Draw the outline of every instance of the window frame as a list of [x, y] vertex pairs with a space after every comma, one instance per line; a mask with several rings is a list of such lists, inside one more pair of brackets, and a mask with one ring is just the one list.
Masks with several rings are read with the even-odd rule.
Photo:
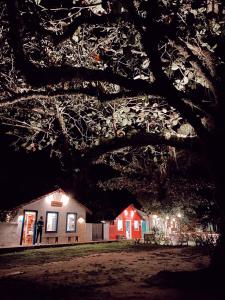
[[[134, 231], [139, 231], [139, 221], [138, 220], [134, 220]], [[138, 225], [136, 229], [135, 225], [135, 223], [136, 221]]]
[[[78, 217], [77, 219], [77, 213], [73, 212], [67, 212], [66, 217], [66, 233], [76, 233], [77, 231], [77, 221]], [[75, 230], [67, 230], [68, 220], [68, 215], [71, 214], [75, 215]]]
[[[119, 231], [123, 231], [123, 220], [119, 220], [121, 219], [117, 220], [117, 230]], [[122, 225], [121, 229], [118, 228], [119, 221], [120, 221]]]
[[[45, 228], [45, 232], [48, 233], [57, 233], [58, 231], [58, 224], [59, 216], [59, 212], [55, 211], [46, 211], [46, 217]], [[47, 230], [48, 219], [48, 215], [49, 213], [53, 213], [57, 215], [56, 228], [56, 230], [55, 231], [51, 231]]]

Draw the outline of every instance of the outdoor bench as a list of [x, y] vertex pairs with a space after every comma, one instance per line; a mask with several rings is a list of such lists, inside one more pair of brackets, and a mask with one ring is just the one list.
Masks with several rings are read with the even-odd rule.
[[180, 235], [179, 235], [178, 239], [177, 244], [181, 246], [186, 245], [188, 246], [189, 237], [183, 234], [182, 234]]
[[151, 244], [156, 243], [156, 239], [154, 234], [150, 233], [149, 234], [145, 233], [144, 236], [144, 243], [148, 243]]

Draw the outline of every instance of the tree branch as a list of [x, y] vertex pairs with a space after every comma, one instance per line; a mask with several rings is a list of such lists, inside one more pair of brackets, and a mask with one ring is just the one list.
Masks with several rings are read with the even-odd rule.
[[149, 93], [155, 93], [155, 85], [150, 85], [147, 81], [141, 80], [136, 80], [130, 79], [120, 75], [114, 73], [108, 70], [97, 70], [80, 67], [73, 67], [68, 65], [47, 67], [40, 67], [35, 65], [27, 59], [24, 50], [22, 40], [22, 30], [21, 17], [18, 8], [18, 4], [16, 0], [8, 0], [7, 4], [9, 20], [10, 44], [13, 50], [15, 58], [17, 68], [22, 71], [26, 78], [27, 83], [31, 84], [33, 86], [40, 87], [59, 83], [63, 81], [70, 81], [74, 80], [79, 81], [97, 81], [108, 82], [122, 86], [130, 90], [136, 90], [141, 91], [145, 90]]
[[70, 142], [70, 138], [67, 132], [65, 121], [62, 113], [61, 113], [57, 104], [55, 100], [54, 102], [55, 114], [56, 126], [57, 124], [57, 129], [59, 132], [57, 140], [58, 142], [59, 148], [62, 154], [62, 163], [66, 170], [70, 170], [71, 168], [71, 164], [73, 164], [74, 158], [72, 151], [71, 143]]
[[183, 42], [174, 41], [170, 41], [171, 45], [175, 47], [184, 57], [185, 59], [189, 58], [189, 61], [190, 63], [194, 68], [204, 79], [208, 84], [209, 88], [213, 94], [215, 98], [216, 100], [218, 96], [217, 93], [217, 89], [216, 82], [214, 78], [210, 73], [208, 69], [203, 65], [196, 55], [194, 55], [192, 51], [188, 48], [187, 44]]
[[161, 95], [164, 96], [169, 105], [170, 105], [177, 109], [180, 113], [193, 127], [198, 135], [205, 140], [207, 139], [209, 134], [207, 129], [203, 125], [200, 118], [194, 113], [190, 106], [183, 102], [181, 98], [180, 93], [174, 86], [163, 70], [162, 65], [159, 49], [160, 34], [158, 32], [158, 24], [156, 20], [158, 16], [158, 0], [152, 0], [149, 6], [147, 19], [148, 21], [145, 32], [141, 33], [142, 38], [142, 42], [146, 52], [150, 60], [151, 65], [151, 69], [155, 78], [155, 79], [159, 86], [163, 87]]
[[118, 137], [113, 139], [104, 141], [100, 141], [100, 144], [91, 148], [91, 149], [87, 150], [83, 157], [83, 161], [88, 164], [107, 152], [114, 151], [122, 148], [129, 147], [140, 147], [150, 145], [166, 145], [178, 148], [184, 149], [195, 150], [197, 151], [201, 149], [201, 144], [199, 138], [195, 137], [184, 137], [177, 135], [161, 135], [154, 133], [136, 133], [128, 136]]
[[[116, 100], [147, 95], [147, 93], [139, 91], [123, 91], [116, 93], [105, 93], [96, 87], [91, 87], [89, 88], [85, 88], [69, 89], [67, 90], [63, 89], [59, 89], [55, 91], [32, 91], [14, 95], [4, 100], [0, 101], [0, 109], [16, 105], [20, 103], [29, 101], [34, 100], [41, 99], [49, 101], [53, 98], [64, 96], [71, 96], [80, 94], [87, 95], [92, 97], [96, 97], [100, 102], [114, 101]], [[154, 98], [158, 98], [163, 99], [159, 96], [155, 95], [150, 95]]]
[[162, 69], [158, 47], [159, 37], [157, 33], [157, 26], [153, 23], [152, 18], [153, 11], [148, 19], [149, 23], [146, 31], [142, 34], [143, 44], [150, 59], [153, 73], [156, 79], [156, 83], [151, 84], [143, 80], [133, 80], [111, 72], [107, 70], [103, 71], [90, 69], [79, 67], [78, 68], [70, 66], [57, 66], [41, 68], [28, 61], [25, 55], [22, 42], [22, 31], [21, 22], [16, 0], [8, 0], [7, 4], [9, 19], [9, 23], [11, 39], [10, 43], [14, 52], [17, 67], [22, 70], [26, 78], [27, 82], [34, 86], [39, 87], [59, 83], [63, 81], [70, 81], [74, 80], [79, 81], [97, 81], [108, 82], [119, 85], [129, 90], [143, 92], [153, 95], [160, 95], [166, 98], [168, 104], [174, 107], [180, 112], [182, 116], [186, 118], [194, 128], [199, 136], [204, 137], [208, 136], [208, 131], [202, 124], [200, 119], [195, 115], [190, 107], [181, 101], [180, 95], [168, 78]]
[[75, 18], [73, 22], [69, 24], [61, 35], [55, 35], [51, 34], [56, 45], [63, 42], [64, 41], [69, 38], [71, 38], [78, 27], [85, 24], [92, 25], [103, 25], [109, 23], [116, 23], [121, 19], [125, 20], [129, 17], [127, 13], [123, 13], [119, 15], [113, 14], [100, 15], [102, 16], [93, 15], [89, 16], [81, 15]]
[[63, 81], [97, 81], [108, 82], [122, 86], [130, 90], [145, 91], [151, 94], [158, 94], [159, 90], [155, 84], [150, 85], [147, 81], [141, 80], [136, 80], [130, 79], [120, 75], [114, 73], [108, 70], [97, 70], [80, 67], [73, 67], [68, 65], [47, 67], [41, 67], [37, 66], [32, 63], [27, 59], [23, 48], [22, 39], [21, 27], [21, 22], [16, 0], [8, 0], [7, 4], [9, 20], [10, 36], [10, 44], [13, 50], [15, 58], [17, 68], [22, 71], [25, 77], [27, 82], [33, 86], [38, 87], [44, 87], [42, 86], [57, 84]]
[[200, 48], [201, 47], [192, 44], [188, 42], [187, 44], [186, 44], [188, 48], [192, 51], [193, 55], [197, 55], [197, 56], [202, 58], [206, 64], [211, 73], [212, 76], [216, 76], [216, 67], [218, 62], [213, 53], [208, 50]]

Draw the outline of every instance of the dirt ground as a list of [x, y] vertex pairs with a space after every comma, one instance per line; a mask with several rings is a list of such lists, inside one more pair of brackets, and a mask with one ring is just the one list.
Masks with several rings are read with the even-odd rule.
[[209, 263], [209, 258], [207, 254], [192, 247], [186, 248], [166, 248], [154, 249], [150, 251], [139, 251], [103, 253], [94, 254], [53, 262], [36, 265], [15, 266], [5, 268], [1, 266], [0, 275], [0, 297], [2, 300], [19, 299], [38, 299], [42, 300], [53, 299], [55, 300], [94, 299], [108, 300], [113, 299], [147, 299], [155, 300], [168, 299], [172, 300], [177, 299], [212, 299], [216, 300], [225, 299], [225, 294], [212, 287], [207, 284], [206, 288], [183, 288], [155, 286], [148, 283], [148, 279], [159, 272], [164, 270], [173, 271], [193, 271], [207, 267]]

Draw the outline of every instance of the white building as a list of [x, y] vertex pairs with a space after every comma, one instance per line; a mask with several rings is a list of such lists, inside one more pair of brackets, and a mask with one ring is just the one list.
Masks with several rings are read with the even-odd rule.
[[46, 244], [84, 242], [91, 240], [91, 229], [86, 223], [86, 213], [91, 211], [75, 199], [66, 194], [63, 190], [59, 189], [58, 190], [31, 201], [16, 208], [16, 215], [11, 222], [4, 222], [0, 223], [0, 246], [8, 246], [31, 245], [35, 244], [36, 238], [36, 225], [38, 220], [42, 215], [44, 223], [42, 238], [42, 243]]

